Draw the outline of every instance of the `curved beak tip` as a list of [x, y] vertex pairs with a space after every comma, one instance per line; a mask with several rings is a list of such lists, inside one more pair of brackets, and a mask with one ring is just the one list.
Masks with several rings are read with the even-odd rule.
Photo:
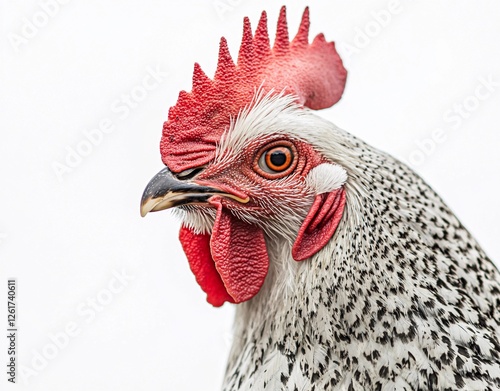
[[146, 195], [141, 199], [140, 210], [141, 217], [145, 217], [149, 212], [159, 210], [165, 209], [167, 208], [156, 209], [158, 205], [162, 203], [163, 199], [164, 198], [154, 198]]
[[140, 209], [140, 213], [141, 217], [145, 217], [147, 213], [151, 210], [148, 206], [148, 201], [150, 201], [150, 199], [143, 199], [141, 200]]

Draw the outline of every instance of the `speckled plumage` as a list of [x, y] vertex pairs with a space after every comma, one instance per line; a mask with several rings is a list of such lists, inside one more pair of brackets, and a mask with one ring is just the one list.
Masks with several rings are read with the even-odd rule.
[[[212, 82], [195, 66], [192, 94], [181, 93], [178, 104], [171, 109], [162, 138], [162, 160], [169, 167], [152, 180], [143, 197], [142, 214], [175, 206], [183, 220], [181, 240], [196, 279], [214, 306], [228, 301], [237, 303], [234, 338], [223, 386], [223, 391], [270, 390], [310, 391], [329, 390], [500, 390], [500, 273], [478, 244], [439, 197], [416, 173], [394, 158], [370, 146], [319, 117], [311, 109], [324, 108], [340, 99], [346, 74], [333, 46], [320, 36], [310, 45], [306, 42], [309, 23], [307, 8], [296, 38], [289, 44], [284, 7], [280, 13], [276, 45], [271, 54], [264, 13], [253, 38], [247, 18], [237, 66], [232, 61], [222, 39], [217, 72]], [[272, 177], [261, 170], [262, 149], [281, 144], [293, 150], [296, 167]], [[335, 211], [328, 223], [307, 225], [317, 200], [327, 199], [326, 194], [341, 194], [344, 198], [332, 207]], [[305, 104], [322, 100], [324, 92], [329, 90], [327, 104]], [[333, 84], [317, 73], [328, 69]], [[272, 64], [272, 76], [258, 72]], [[166, 175], [170, 179], [165, 188], [158, 185]], [[310, 49], [320, 57], [303, 57]], [[196, 193], [201, 185], [203, 190], [204, 198]], [[294, 252], [298, 244], [310, 244]], [[321, 231], [325, 225], [334, 229]]]
[[[265, 232], [271, 268], [262, 289], [253, 299], [237, 306], [234, 340], [224, 383], [224, 390], [492, 390], [500, 388], [500, 274], [474, 239], [434, 191], [413, 171], [392, 157], [366, 144], [317, 116], [311, 111], [296, 107], [285, 97], [263, 99], [248, 113], [244, 113], [235, 121], [218, 153], [236, 167], [242, 150], [255, 139], [280, 134], [310, 143], [323, 157], [347, 170], [347, 201], [344, 215], [333, 238], [320, 252], [304, 262], [295, 262], [290, 254], [295, 232], [313, 198], [303, 196], [304, 210], [294, 208], [282, 213], [282, 221], [297, 225], [280, 234], [280, 221], [259, 220], [260, 216], [239, 212], [238, 216], [261, 225]], [[210, 231], [212, 210], [202, 207], [184, 207], [184, 222], [203, 231]]]

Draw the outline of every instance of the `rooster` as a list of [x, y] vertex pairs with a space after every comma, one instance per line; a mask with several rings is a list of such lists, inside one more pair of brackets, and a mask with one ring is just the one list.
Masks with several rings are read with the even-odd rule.
[[500, 390], [500, 274], [490, 259], [435, 192], [408, 167], [316, 115], [315, 110], [331, 107], [342, 97], [347, 74], [332, 42], [327, 42], [321, 33], [309, 44], [309, 13], [306, 7], [297, 35], [290, 42], [284, 6], [279, 16], [275, 41], [271, 49], [265, 11], [253, 34], [248, 18], [244, 19], [243, 36], [236, 63], [231, 58], [225, 38], [220, 41], [218, 64], [213, 80], [195, 63], [192, 92], [181, 92], [164, 125], [160, 148], [165, 167], [147, 185], [141, 201], [141, 214], [172, 208], [182, 217], [180, 240], [196, 280], [214, 307], [227, 302], [237, 304], [234, 337], [223, 387], [228, 390]]

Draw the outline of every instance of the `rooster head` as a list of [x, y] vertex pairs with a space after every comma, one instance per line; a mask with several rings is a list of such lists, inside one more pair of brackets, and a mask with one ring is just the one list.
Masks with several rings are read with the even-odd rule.
[[216, 307], [226, 302], [239, 303], [249, 300], [259, 292], [267, 275], [270, 262], [266, 242], [279, 239], [289, 242], [293, 259], [300, 262], [319, 252], [332, 237], [341, 219], [346, 201], [344, 185], [348, 177], [345, 168], [332, 157], [322, 153], [322, 144], [331, 129], [311, 111], [329, 107], [340, 99], [345, 86], [346, 72], [332, 42], [327, 42], [321, 33], [309, 44], [309, 13], [306, 7], [297, 35], [289, 41], [285, 10], [283, 6], [279, 16], [275, 42], [271, 49], [267, 28], [266, 12], [262, 13], [257, 29], [253, 35], [248, 18], [244, 19], [243, 37], [236, 64], [232, 59], [225, 39], [221, 38], [217, 69], [213, 79], [208, 78], [197, 63], [194, 68], [192, 92], [181, 91], [176, 105], [170, 108], [167, 120], [164, 124], [160, 147], [164, 168], [147, 185], [141, 201], [141, 215], [174, 207], [183, 218], [180, 240], [197, 281], [207, 295], [207, 301]]

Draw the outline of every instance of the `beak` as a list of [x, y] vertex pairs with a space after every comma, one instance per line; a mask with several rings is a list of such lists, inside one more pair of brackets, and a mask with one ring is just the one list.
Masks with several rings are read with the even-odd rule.
[[167, 167], [153, 177], [146, 187], [142, 196], [140, 210], [142, 218], [148, 213], [162, 210], [187, 204], [207, 204], [209, 198], [215, 195], [221, 195], [235, 200], [242, 203], [248, 203], [249, 198], [243, 199], [233, 194], [228, 193], [214, 187], [202, 186], [192, 182], [178, 180]]

